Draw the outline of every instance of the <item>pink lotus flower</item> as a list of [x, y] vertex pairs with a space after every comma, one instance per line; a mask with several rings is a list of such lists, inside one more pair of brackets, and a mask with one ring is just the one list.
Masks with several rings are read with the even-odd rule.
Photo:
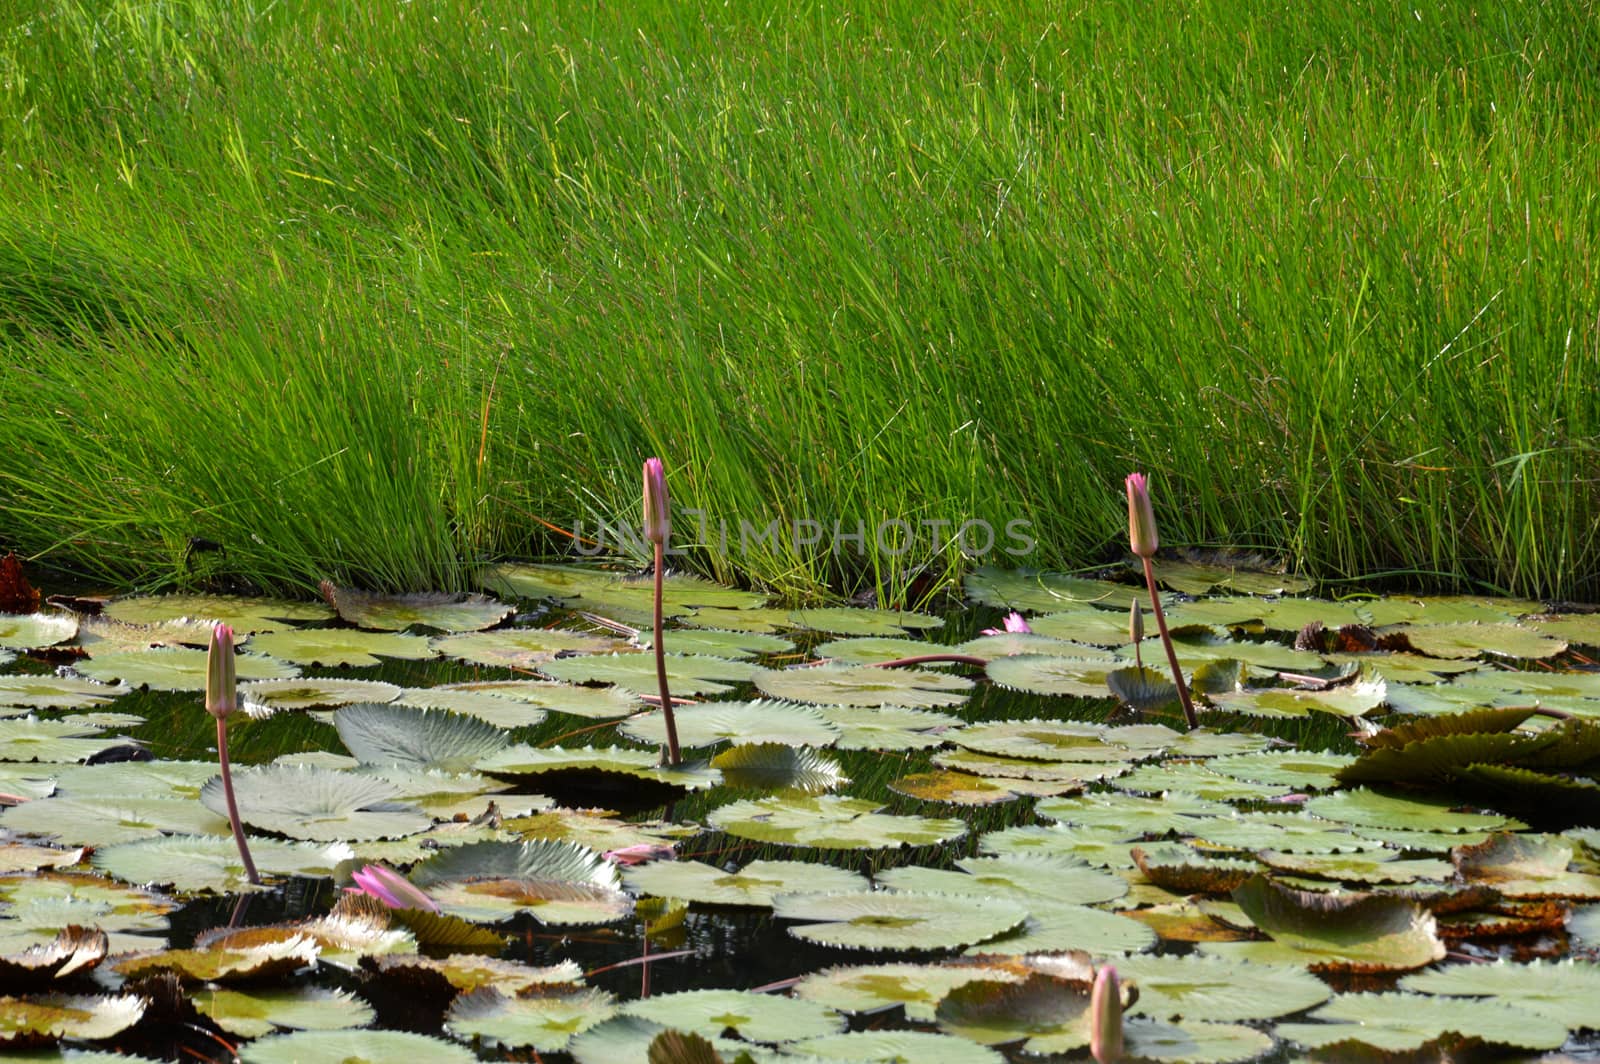
[[640, 843], [605, 852], [603, 856], [607, 859], [624, 866], [631, 866], [654, 860], [671, 860], [675, 858], [675, 851], [672, 845], [662, 844]]
[[1133, 473], [1124, 478], [1128, 504], [1130, 547], [1133, 553], [1143, 558], [1152, 558], [1160, 545], [1146, 476], [1142, 473]]
[[989, 628], [981, 630], [981, 634], [986, 635], [1015, 634], [1031, 634], [1032, 630], [1023, 616], [1019, 612], [1011, 611], [1004, 617], [1002, 629]]
[[670, 505], [663, 464], [660, 458], [652, 457], [645, 461], [643, 469], [643, 533], [646, 540], [656, 544], [665, 544], [670, 536], [671, 523], [670, 516]]
[[439, 913], [440, 909], [437, 902], [398, 872], [385, 866], [368, 864], [351, 875], [356, 887], [347, 889], [353, 893], [363, 893], [375, 898], [390, 908], [401, 909], [419, 909]]

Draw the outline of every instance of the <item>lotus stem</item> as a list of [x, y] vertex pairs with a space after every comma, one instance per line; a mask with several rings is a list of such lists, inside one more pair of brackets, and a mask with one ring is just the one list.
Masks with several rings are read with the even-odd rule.
[[1142, 562], [1153, 611], [1188, 727], [1192, 729], [1198, 726], [1197, 716], [1176, 653], [1160, 601], [1152, 564], [1150, 558], [1144, 557]]
[[1159, 547], [1159, 538], [1146, 476], [1141, 473], [1133, 473], [1124, 478], [1128, 508], [1130, 550], [1142, 560], [1148, 591], [1162, 641], [1166, 652], [1187, 724], [1191, 729], [1197, 726], [1197, 717], [1177, 657], [1164, 615], [1153, 570], [1152, 560]]
[[681, 763], [672, 699], [668, 685], [663, 636], [663, 610], [665, 559], [665, 548], [670, 536], [670, 504], [663, 463], [658, 457], [651, 457], [643, 463], [643, 527], [645, 538], [653, 544], [654, 575], [653, 640], [659, 688], [666, 733], [665, 764], [675, 767]]
[[254, 886], [262, 883], [248, 847], [242, 823], [238, 810], [232, 781], [225, 719], [218, 717], [217, 724], [219, 764], [229, 822], [249, 882]]
[[653, 613], [654, 636], [653, 641], [658, 682], [666, 735], [666, 764], [675, 767], [682, 763], [676, 727], [672, 699], [669, 688], [663, 640], [664, 546], [660, 541], [654, 544], [654, 565], [655, 571]]

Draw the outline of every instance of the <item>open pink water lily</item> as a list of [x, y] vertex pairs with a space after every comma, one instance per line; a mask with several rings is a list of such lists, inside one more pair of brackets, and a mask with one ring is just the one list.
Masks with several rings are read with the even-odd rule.
[[437, 902], [398, 872], [385, 866], [369, 864], [351, 875], [356, 886], [348, 889], [353, 893], [363, 893], [375, 898], [390, 908], [401, 909], [419, 909], [438, 913], [440, 908]]
[[640, 843], [604, 852], [604, 857], [620, 865], [631, 866], [654, 860], [671, 860], [675, 858], [675, 851], [672, 845], [664, 844]]
[[1015, 611], [1010, 611], [1003, 620], [1003, 628], [999, 629], [991, 628], [981, 630], [981, 634], [986, 635], [1015, 634], [1031, 634], [1032, 630], [1023, 615]]

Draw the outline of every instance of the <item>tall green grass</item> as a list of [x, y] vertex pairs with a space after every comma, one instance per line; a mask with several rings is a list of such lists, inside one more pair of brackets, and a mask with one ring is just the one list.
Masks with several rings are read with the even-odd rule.
[[519, 4], [424, 0], [402, 5], [194, 0], [40, 1], [0, 31], [0, 543], [115, 582], [183, 580], [190, 536], [222, 542], [199, 575], [302, 588], [323, 576], [387, 587], [462, 585], [482, 557], [561, 550], [576, 522], [637, 520], [639, 460], [665, 456], [676, 503], [712, 517], [692, 564], [801, 595], [873, 584], [892, 597], [966, 564], [957, 543], [925, 540], [905, 555], [738, 545], [737, 522], [1032, 521], [1033, 564], [1069, 566], [1113, 558], [1123, 534], [1120, 477], [1136, 467], [1152, 471], [1165, 541], [1272, 551], [1328, 579], [1397, 571], [1429, 583], [1572, 597], [1600, 591], [1600, 268], [1599, 17], [1587, 0], [1505, 3], [1076, 3]]

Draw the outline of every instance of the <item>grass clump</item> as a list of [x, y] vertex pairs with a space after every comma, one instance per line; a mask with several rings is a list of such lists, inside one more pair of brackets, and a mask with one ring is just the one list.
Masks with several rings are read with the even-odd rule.
[[[743, 576], [798, 595], [871, 584], [890, 595], [964, 563], [957, 525], [1029, 523], [1030, 565], [1101, 561], [1119, 540], [1118, 477], [1146, 467], [1172, 507], [1166, 541], [1273, 550], [1328, 578], [1395, 570], [1543, 595], [1590, 595], [1600, 583], [1597, 212], [1597, 23], [1587, 3], [1182, 5], [1130, 14], [1123, 5], [822, 5], [767, 11], [641, 3], [608, 10], [424, 0], [376, 14], [356, 5], [97, 2], [40, 5], [0, 36], [0, 538], [52, 563], [116, 581], [236, 576], [266, 586], [462, 586], [481, 557], [561, 548], [577, 522], [636, 521], [638, 459], [670, 455], [675, 501], [710, 518], [690, 560], [718, 577]], [[772, 520], [820, 522], [821, 545], [738, 537]], [[921, 533], [904, 554], [872, 532], [897, 517]], [[191, 536], [225, 545], [184, 569]], [[867, 535], [829, 551], [834, 522], [850, 531]]]

